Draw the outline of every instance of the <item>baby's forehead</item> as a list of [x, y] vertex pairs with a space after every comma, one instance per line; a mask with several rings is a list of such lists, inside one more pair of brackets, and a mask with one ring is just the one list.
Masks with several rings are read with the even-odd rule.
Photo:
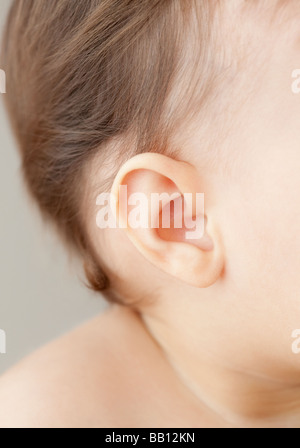
[[[211, 16], [209, 39], [203, 46], [200, 38], [191, 52], [193, 62], [186, 73], [193, 81], [196, 87], [188, 104], [189, 111], [196, 111], [192, 130], [210, 147], [218, 147], [221, 133], [215, 133], [214, 129], [224, 130], [225, 136], [223, 143], [228, 137], [228, 129], [235, 129], [230, 132], [231, 139], [237, 130], [235, 125], [236, 121], [247, 123], [250, 109], [266, 107], [277, 97], [282, 101], [291, 94], [292, 72], [300, 66], [300, 1], [287, 0], [226, 0], [222, 2], [215, 2], [215, 7]], [[175, 82], [174, 93], [183, 92]], [[184, 120], [184, 130], [188, 120]], [[180, 135], [176, 135], [176, 139], [180, 141]]]
[[270, 66], [281, 57], [286, 60], [288, 53], [294, 50], [300, 50], [300, 2], [296, 0], [229, 0], [219, 3], [212, 18], [211, 28], [213, 34], [211, 47], [216, 66], [220, 66], [224, 75], [237, 76], [241, 75], [246, 69], [250, 77], [252, 69], [256, 74], [262, 74], [266, 63]]

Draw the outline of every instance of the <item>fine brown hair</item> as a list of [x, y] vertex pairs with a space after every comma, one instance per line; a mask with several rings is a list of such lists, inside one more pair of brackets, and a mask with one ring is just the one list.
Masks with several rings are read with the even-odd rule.
[[[6, 101], [13, 128], [19, 144], [25, 181], [30, 193], [36, 200], [44, 216], [54, 222], [65, 240], [78, 250], [84, 261], [88, 280], [93, 289], [105, 292], [108, 298], [115, 300], [109, 280], [94, 253], [85, 228], [84, 215], [84, 171], [94, 158], [99, 157], [100, 165], [107, 166], [109, 160], [113, 160], [115, 170], [125, 160], [135, 154], [149, 151], [168, 152], [170, 138], [179, 119], [179, 111], [184, 114], [184, 106], [194, 94], [196, 81], [188, 80], [183, 90], [183, 74], [193, 70], [197, 64], [201, 65], [202, 73], [206, 72], [207, 54], [203, 49], [209, 37], [209, 18], [214, 0], [14, 0], [9, 15], [3, 42], [1, 66], [7, 73], [7, 90]], [[194, 14], [198, 18], [200, 50], [196, 57], [194, 48], [189, 48], [187, 42]], [[180, 100], [175, 105], [169, 97], [177, 81]], [[205, 96], [206, 83], [197, 79], [198, 99]], [[115, 140], [122, 141], [124, 136], [124, 144], [108, 145]], [[109, 179], [103, 179], [103, 189], [109, 185]], [[130, 135], [130, 144], [125, 145], [126, 140]]]

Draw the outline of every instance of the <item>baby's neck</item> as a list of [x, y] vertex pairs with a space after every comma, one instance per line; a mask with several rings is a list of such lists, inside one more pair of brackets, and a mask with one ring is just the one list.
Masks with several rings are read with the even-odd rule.
[[227, 367], [212, 364], [200, 365], [198, 371], [186, 369], [185, 362], [181, 364], [179, 359], [168, 353], [167, 358], [170, 364], [182, 382], [199, 402], [201, 406], [205, 405], [208, 411], [213, 412], [218, 420], [222, 418], [225, 424], [235, 427], [249, 427], [300, 428], [300, 385], [293, 386], [287, 383], [279, 383], [270, 378], [263, 378], [248, 372], [238, 372]]
[[[218, 331], [213, 320], [206, 326], [199, 317], [197, 326], [193, 320], [185, 321], [186, 316], [182, 313], [180, 319], [168, 320], [167, 314], [159, 313], [158, 319], [154, 311], [149, 314], [141, 314], [141, 320], [146, 329], [159, 346], [170, 367], [187, 390], [187, 400], [196, 400], [202, 413], [205, 406], [209, 415], [215, 414], [216, 422], [224, 421], [224, 426], [243, 427], [273, 427], [300, 428], [300, 373], [298, 382], [295, 370], [282, 369], [282, 366], [270, 365], [270, 360], [262, 361], [259, 351], [259, 341], [256, 341], [257, 352], [255, 353], [250, 346], [248, 351], [244, 352], [241, 345], [241, 355], [237, 358], [240, 341], [236, 340], [236, 346], [231, 346], [232, 342], [223, 337], [221, 331], [218, 336], [219, 340], [219, 350], [216, 350], [213, 336], [207, 331], [209, 326], [212, 335]], [[254, 366], [249, 370], [249, 365]]]

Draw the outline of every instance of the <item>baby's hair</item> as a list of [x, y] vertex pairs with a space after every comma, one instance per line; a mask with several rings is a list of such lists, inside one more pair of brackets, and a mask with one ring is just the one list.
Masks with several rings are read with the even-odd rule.
[[[211, 18], [218, 0], [13, 0], [3, 41], [1, 68], [5, 68], [7, 79], [6, 101], [14, 131], [20, 147], [24, 177], [30, 193], [38, 203], [44, 216], [56, 224], [62, 235], [80, 254], [84, 261], [88, 280], [93, 289], [104, 292], [108, 299], [115, 300], [108, 277], [96, 258], [88, 236], [84, 216], [85, 212], [87, 168], [96, 158], [103, 171], [111, 165], [115, 171], [128, 158], [138, 153], [149, 152], [171, 153], [170, 141], [182, 118], [186, 118], [193, 98], [195, 104], [207, 95], [211, 49], [208, 43], [211, 31]], [[103, 189], [108, 187], [110, 179], [103, 177], [101, 184]], [[172, 100], [170, 95], [176, 89], [176, 101]], [[192, 77], [197, 71], [199, 78]]]

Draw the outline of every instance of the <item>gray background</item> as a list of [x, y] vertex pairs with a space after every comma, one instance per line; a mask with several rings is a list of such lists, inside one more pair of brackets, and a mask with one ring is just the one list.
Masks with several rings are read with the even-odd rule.
[[[20, 164], [15, 144], [3, 108], [3, 95], [0, 95], [0, 251], [0, 329], [5, 330], [7, 338], [7, 355], [0, 355], [0, 374], [33, 350], [103, 310], [106, 304], [100, 296], [89, 291], [82, 284], [83, 275], [78, 273], [79, 269], [71, 263], [57, 238], [45, 229], [38, 214], [25, 193], [19, 170]], [[3, 24], [11, 0], [0, 0], [0, 31], [2, 34]]]

